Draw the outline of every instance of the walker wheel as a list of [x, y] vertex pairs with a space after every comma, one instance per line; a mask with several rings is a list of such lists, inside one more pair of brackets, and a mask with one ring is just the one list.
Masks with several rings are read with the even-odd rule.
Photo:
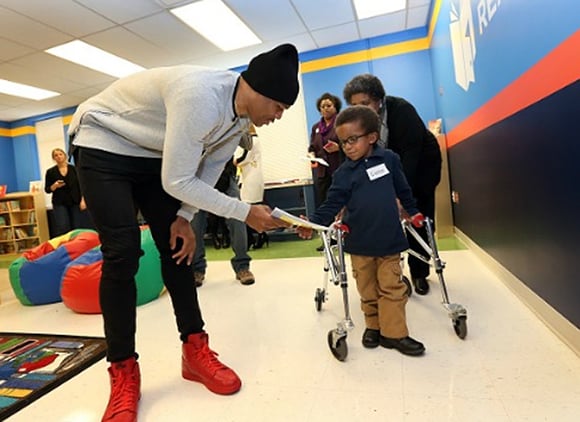
[[334, 346], [333, 343], [334, 330], [330, 330], [327, 336], [328, 344], [334, 357], [341, 362], [345, 360], [348, 354], [348, 349], [346, 341], [346, 334], [338, 338]]
[[315, 302], [316, 309], [319, 313], [320, 312], [322, 308], [322, 303], [325, 302], [325, 293], [324, 289], [317, 288], [316, 291], [314, 300]]
[[467, 332], [466, 316], [460, 316], [453, 320], [453, 327], [456, 334], [460, 339], [465, 339]]
[[413, 290], [411, 284], [411, 283], [407, 277], [403, 275], [402, 278], [403, 283], [405, 283], [407, 287], [406, 296], [411, 298]]

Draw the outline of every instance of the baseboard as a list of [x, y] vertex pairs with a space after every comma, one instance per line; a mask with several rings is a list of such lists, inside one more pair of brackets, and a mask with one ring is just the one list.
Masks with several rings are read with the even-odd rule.
[[460, 230], [455, 227], [455, 234], [478, 258], [482, 260], [487, 267], [527, 306], [537, 315], [537, 317], [580, 357], [580, 330], [534, 292], [486, 252], [478, 245]]

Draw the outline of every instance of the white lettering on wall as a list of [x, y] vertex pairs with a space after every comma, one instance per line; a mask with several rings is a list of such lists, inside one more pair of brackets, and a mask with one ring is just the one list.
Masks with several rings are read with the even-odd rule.
[[479, 25], [479, 35], [483, 34], [485, 28], [487, 28], [494, 16], [497, 10], [501, 3], [501, 0], [480, 0], [477, 6], [477, 10]]

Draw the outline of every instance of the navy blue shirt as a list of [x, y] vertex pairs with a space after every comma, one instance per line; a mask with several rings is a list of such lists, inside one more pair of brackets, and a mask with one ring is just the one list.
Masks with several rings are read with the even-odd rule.
[[[402, 206], [411, 216], [417, 213], [416, 202], [403, 172], [399, 155], [376, 145], [370, 157], [354, 161], [347, 159], [333, 175], [333, 180], [325, 201], [309, 219], [316, 224], [330, 225], [341, 209], [346, 206], [342, 221], [350, 228], [350, 233], [345, 236], [345, 251], [351, 254], [367, 256], [384, 256], [396, 254], [408, 249], [408, 243], [401, 226], [399, 212], [396, 199], [400, 200]], [[387, 173], [372, 180], [366, 169], [382, 169], [384, 164]]]

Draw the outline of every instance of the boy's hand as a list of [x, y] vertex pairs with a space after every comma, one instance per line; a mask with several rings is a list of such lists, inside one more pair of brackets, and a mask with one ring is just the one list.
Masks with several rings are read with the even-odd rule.
[[425, 218], [422, 213], [418, 213], [414, 215], [413, 215], [410, 220], [411, 224], [416, 228], [419, 228], [423, 226], [425, 219]]

